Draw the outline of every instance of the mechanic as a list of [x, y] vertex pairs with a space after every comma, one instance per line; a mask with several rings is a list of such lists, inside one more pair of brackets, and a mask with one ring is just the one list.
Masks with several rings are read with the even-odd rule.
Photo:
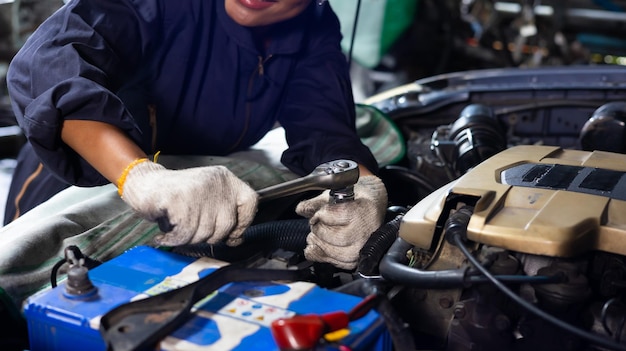
[[161, 0], [71, 0], [38, 27], [12, 61], [6, 78], [16, 117], [29, 142], [19, 154], [4, 221], [10, 221], [69, 185], [94, 186], [114, 182], [123, 200], [142, 216], [151, 221], [168, 220], [172, 230], [155, 237], [158, 245], [171, 246], [204, 242], [237, 245], [256, 214], [258, 199], [256, 191], [221, 165], [170, 171], [147, 156], [158, 151], [172, 155], [226, 155], [250, 147], [278, 123], [285, 129], [288, 146], [280, 161], [298, 176], [308, 174], [319, 164], [336, 159], [352, 159], [359, 164], [361, 176], [354, 188], [355, 201], [329, 207], [327, 194], [300, 202], [295, 211], [311, 220], [305, 255], [309, 260], [330, 263], [343, 269], [355, 268], [359, 250], [373, 231], [383, 222], [388, 193], [377, 175], [377, 161], [356, 134], [355, 113], [347, 61], [340, 47], [341, 34], [338, 19], [327, 2], [307, 0], [191, 0], [180, 2]]

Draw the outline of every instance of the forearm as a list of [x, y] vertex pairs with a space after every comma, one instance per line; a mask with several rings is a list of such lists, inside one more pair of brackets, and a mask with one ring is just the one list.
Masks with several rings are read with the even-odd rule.
[[64, 120], [61, 134], [62, 140], [95, 168], [100, 173], [111, 182], [115, 183], [128, 165], [136, 159], [146, 157], [146, 154], [129, 138], [119, 128], [103, 122], [83, 120]]
[[362, 176], [373, 175], [373, 174], [369, 169], [364, 166], [360, 164], [358, 165], [359, 171], [359, 175]]

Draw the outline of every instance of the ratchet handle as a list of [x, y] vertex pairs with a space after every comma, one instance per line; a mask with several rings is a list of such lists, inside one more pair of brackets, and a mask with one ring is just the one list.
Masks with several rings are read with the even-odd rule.
[[358, 163], [350, 160], [341, 159], [320, 164], [309, 175], [279, 184], [261, 189], [257, 191], [261, 202], [296, 194], [306, 191], [313, 190], [328, 190], [338, 191], [351, 187], [358, 181], [359, 175]]

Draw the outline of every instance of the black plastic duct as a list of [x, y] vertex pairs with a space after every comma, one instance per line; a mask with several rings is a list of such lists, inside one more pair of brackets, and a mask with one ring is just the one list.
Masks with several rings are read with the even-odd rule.
[[306, 238], [310, 231], [308, 219], [290, 219], [263, 223], [251, 226], [243, 233], [243, 243], [238, 246], [232, 247], [222, 243], [213, 245], [205, 243], [179, 246], [171, 250], [178, 254], [194, 257], [210, 257], [226, 261], [236, 261], [248, 258], [259, 253], [267, 253], [280, 248], [297, 253], [302, 254], [306, 243]]

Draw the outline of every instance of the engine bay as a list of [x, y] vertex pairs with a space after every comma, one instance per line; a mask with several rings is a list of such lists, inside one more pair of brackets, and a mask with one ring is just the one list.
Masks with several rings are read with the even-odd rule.
[[[569, 67], [559, 68], [482, 70], [443, 75], [405, 86], [379, 100], [369, 102], [387, 112], [406, 134], [408, 147], [405, 167], [395, 166], [382, 170], [392, 180], [385, 183], [413, 190], [412, 195], [419, 199], [403, 216], [399, 229], [399, 238], [382, 260], [380, 271], [382, 277], [403, 287], [393, 300], [415, 333], [418, 349], [467, 350], [554, 350], [623, 349], [625, 255], [623, 208], [624, 142], [624, 88], [620, 80], [623, 70], [603, 67]], [[502, 275], [489, 283], [468, 283], [478, 268], [472, 261], [495, 276]], [[405, 191], [398, 199], [406, 200]]]
[[[240, 276], [220, 274], [222, 280], [201, 288], [182, 300], [196, 302], [225, 283], [251, 277], [274, 279], [265, 268], [279, 269], [290, 278], [296, 271], [315, 288], [339, 294], [331, 299], [361, 298], [359, 317], [370, 310], [377, 314], [363, 333], [330, 339], [319, 330], [308, 344], [289, 344], [284, 337], [282, 350], [344, 350], [624, 350], [626, 270], [626, 151], [626, 71], [611, 66], [481, 70], [435, 76], [371, 97], [366, 104], [382, 112], [400, 130], [406, 150], [401, 160], [379, 169], [390, 196], [386, 220], [361, 250], [358, 266], [353, 272], [304, 260], [303, 250], [309, 230], [308, 222], [293, 215], [294, 198], [275, 188], [261, 193], [269, 199], [259, 207], [260, 220], [244, 233], [244, 244], [237, 247], [193, 245], [172, 249], [173, 261], [217, 259], [236, 270], [241, 261], [262, 260], [264, 264], [251, 266]], [[193, 317], [198, 311], [167, 303], [174, 294], [189, 293], [184, 286], [169, 287], [149, 299], [104, 303], [78, 299], [73, 294], [83, 295], [87, 270], [99, 288], [129, 286], [117, 273], [113, 274], [108, 262], [96, 262], [71, 250], [71, 255], [52, 269], [53, 290], [34, 295], [25, 306], [30, 315], [29, 330], [32, 345], [44, 345], [52, 339], [65, 346], [79, 335], [72, 330], [63, 335], [59, 326], [40, 325], [42, 316], [75, 326], [76, 313], [85, 313], [88, 328], [78, 327], [79, 333], [100, 334], [94, 345], [104, 341], [139, 340], [132, 330], [154, 320], [177, 323]], [[325, 303], [324, 298], [307, 297], [307, 309], [282, 311], [284, 315], [312, 316]], [[145, 338], [163, 349], [177, 349], [168, 335], [176, 329], [165, 329]], [[73, 268], [83, 273], [56, 286], [57, 277], [69, 261], [68, 275]], [[345, 175], [356, 166], [343, 161], [329, 167]], [[237, 301], [248, 301], [247, 290], [235, 290], [246, 295], [230, 297]], [[325, 314], [319, 314], [313, 322], [324, 325]], [[308, 178], [294, 182], [307, 185], [314, 183]], [[112, 350], [145, 348], [141, 347], [108, 347]], [[131, 317], [131, 328], [119, 326]], [[325, 178], [329, 165], [318, 169]], [[140, 323], [132, 313], [144, 313]], [[294, 332], [297, 337], [305, 334], [306, 328]]]

